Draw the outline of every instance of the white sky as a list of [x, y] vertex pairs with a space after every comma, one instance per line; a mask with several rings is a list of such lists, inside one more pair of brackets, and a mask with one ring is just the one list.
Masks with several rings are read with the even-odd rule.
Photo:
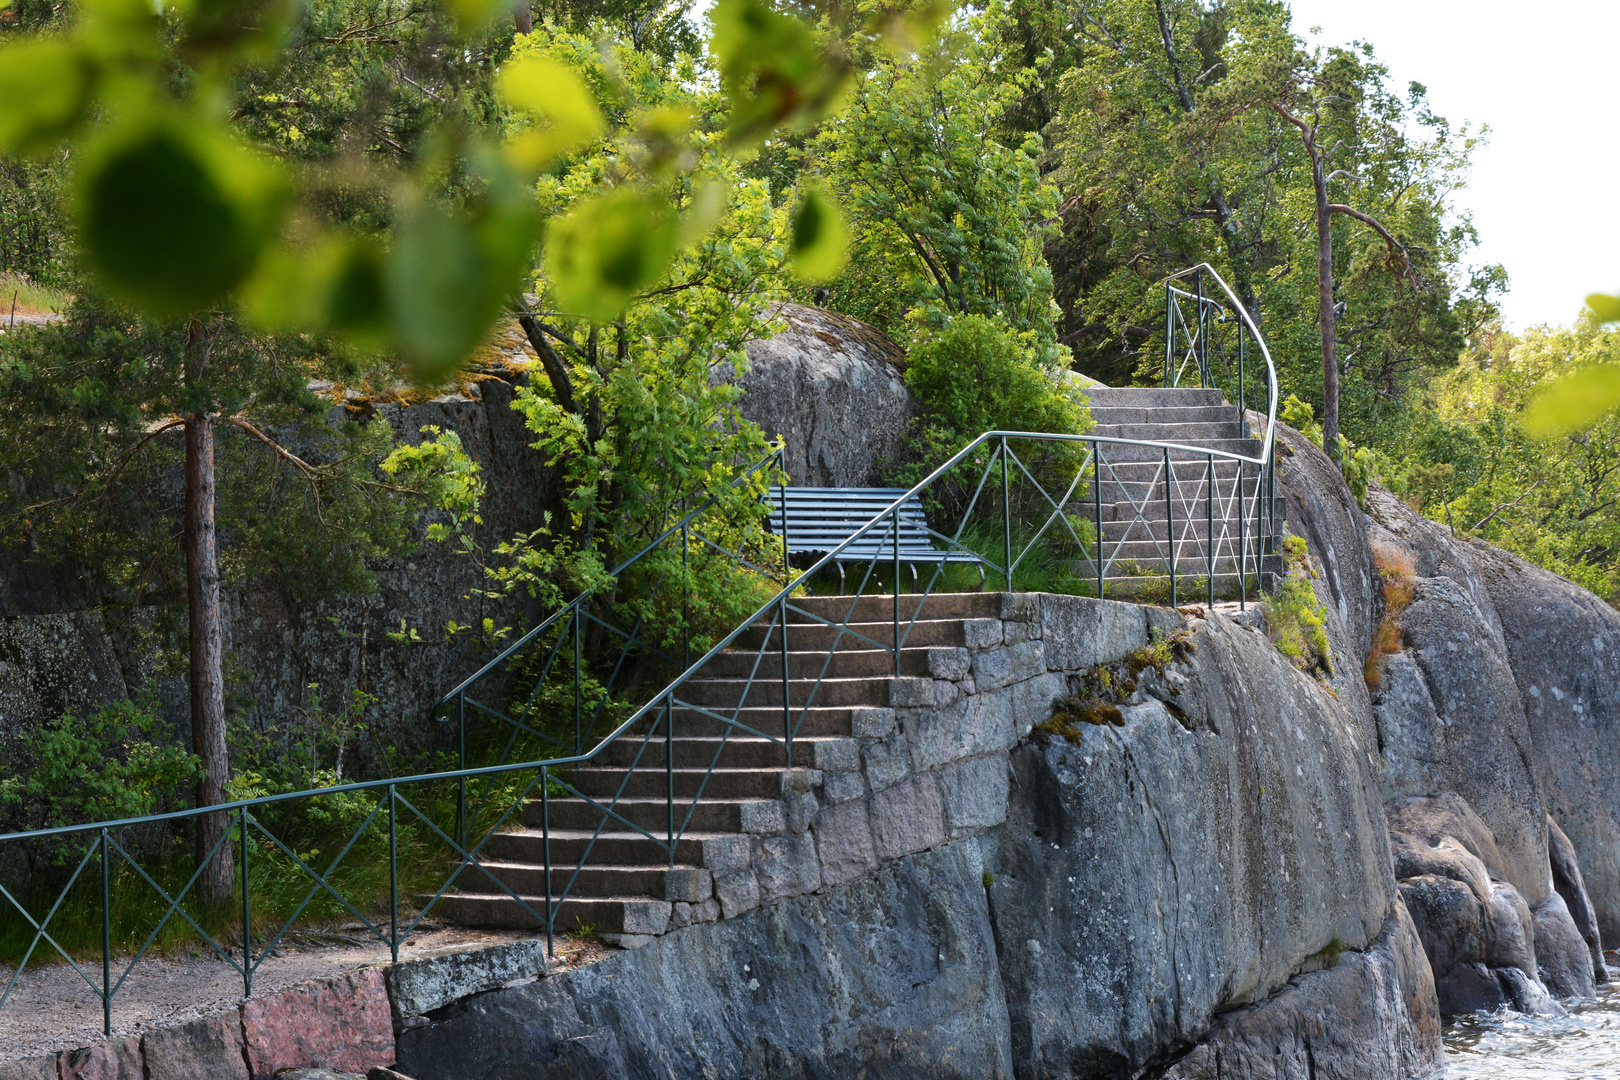
[[1544, 0], [1529, 4], [1496, 0], [1291, 0], [1296, 34], [1324, 45], [1370, 40], [1401, 93], [1411, 80], [1427, 85], [1433, 109], [1456, 124], [1464, 120], [1491, 126], [1490, 145], [1478, 151], [1468, 189], [1459, 202], [1472, 211], [1481, 242], [1471, 261], [1505, 265], [1512, 287], [1503, 303], [1506, 322], [1515, 330], [1539, 323], [1568, 324], [1590, 292], [1620, 292], [1620, 34], [1620, 0]]

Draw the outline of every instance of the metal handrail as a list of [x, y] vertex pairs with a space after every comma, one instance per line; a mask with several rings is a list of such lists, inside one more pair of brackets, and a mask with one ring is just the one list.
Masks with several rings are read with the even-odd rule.
[[[1275, 520], [1262, 532], [1262, 523], [1273, 513], [1274, 475], [1263, 478], [1260, 469], [1274, 469], [1275, 423], [1278, 401], [1277, 379], [1270, 352], [1251, 317], [1216, 272], [1205, 263], [1167, 278], [1167, 334], [1165, 383], [1173, 385], [1180, 383], [1180, 371], [1173, 368], [1179, 297], [1196, 301], [1198, 330], [1182, 358], [1184, 368], [1189, 356], [1198, 361], [1199, 385], [1211, 385], [1213, 377], [1209, 354], [1211, 313], [1226, 306], [1203, 293], [1206, 276], [1221, 288], [1240, 321], [1239, 401], [1243, 401], [1242, 333], [1245, 329], [1260, 347], [1266, 370], [1267, 424], [1258, 455], [1181, 443], [1081, 434], [991, 430], [979, 435], [796, 576], [784, 563], [782, 587], [713, 643], [695, 661], [691, 658], [689, 636], [684, 662], [677, 665], [680, 672], [588, 749], [578, 719], [579, 684], [583, 674], [578, 662], [579, 629], [595, 592], [585, 593], [539, 623], [435, 703], [434, 714], [458, 701], [462, 707], [462, 768], [239, 800], [219, 805], [81, 825], [31, 830], [0, 836], [0, 845], [95, 833], [95, 839], [50, 912], [38, 921], [2, 886], [0, 892], [33, 926], [36, 933], [29, 951], [0, 996], [3, 1007], [33, 951], [45, 940], [68, 960], [103, 1001], [106, 1029], [110, 1034], [112, 1001], [123, 981], [172, 917], [184, 919], [209, 945], [243, 975], [245, 992], [251, 993], [253, 973], [314, 898], [324, 890], [356, 916], [398, 958], [400, 944], [469, 869], [478, 871], [544, 926], [550, 947], [558, 914], [590, 858], [595, 845], [610, 824], [621, 826], [663, 848], [673, 866], [677, 849], [730, 738], [738, 732], [760, 737], [782, 746], [787, 766], [792, 766], [794, 741], [826, 678], [834, 655], [846, 638], [857, 647], [873, 647], [893, 653], [896, 674], [901, 670], [901, 657], [913, 629], [923, 615], [925, 605], [948, 568], [940, 561], [902, 629], [900, 582], [899, 515], [904, 505], [957, 471], [979, 453], [990, 450], [966, 509], [952, 536], [929, 526], [930, 536], [948, 545], [947, 553], [959, 548], [1003, 575], [1005, 589], [1013, 592], [1018, 566], [1058, 523], [1093, 565], [1099, 598], [1105, 594], [1109, 567], [1119, 556], [1138, 522], [1148, 523], [1144, 515], [1162, 477], [1166, 513], [1169, 579], [1172, 604], [1176, 598], [1178, 546], [1176, 508], [1178, 486], [1187, 483], [1185, 467], [1181, 480], [1175, 475], [1176, 464], [1202, 466], [1202, 478], [1194, 468], [1192, 501], [1182, 495], [1183, 527], [1193, 521], [1202, 484], [1206, 534], [1200, 545], [1195, 528], [1192, 539], [1208, 570], [1210, 603], [1214, 602], [1214, 581], [1223, 543], [1234, 556], [1242, 603], [1246, 603], [1251, 554], [1248, 549], [1250, 517], [1255, 520], [1254, 538], [1269, 543], [1275, 539]], [[465, 761], [465, 710], [469, 689], [539, 641], [547, 629], [566, 628], [571, 619], [575, 637], [576, 740], [573, 754], [468, 768]], [[386, 790], [390, 877], [388, 924], [386, 931], [371, 921], [333, 887], [331, 876], [384, 810], [379, 802], [322, 874], [275, 836], [254, 813], [266, 807], [331, 796]], [[854, 628], [856, 610], [879, 566], [876, 557], [870, 562], [842, 620], [829, 619], [793, 601], [802, 581], [838, 561], [839, 556], [864, 537], [893, 535], [891, 550], [894, 588], [890, 596], [893, 637], [887, 644]], [[184, 887], [172, 898], [112, 835], [119, 830], [189, 819], [217, 814], [236, 821]], [[249, 838], [255, 829], [314, 882], [304, 902], [255, 957], [248, 883]], [[115, 854], [125, 860], [169, 903], [168, 911], [115, 984], [111, 964], [109, 867]], [[240, 964], [194, 920], [182, 905], [210, 861], [233, 839], [240, 844], [242, 959]], [[545, 895], [524, 899], [480, 861], [479, 853], [521, 807], [540, 802], [545, 855]], [[99, 852], [102, 881], [103, 977], [99, 988], [47, 931], [64, 899]], [[408, 924], [401, 926], [398, 866], [398, 811], [402, 807], [422, 822], [453, 854], [454, 870]], [[693, 794], [683, 820], [677, 823], [677, 802], [674, 783], [675, 710], [712, 720], [723, 734], [718, 749]], [[735, 645], [744, 633], [761, 627], [766, 630], [736, 705], [706, 707], [682, 700], [685, 685], [701, 678], [704, 668]], [[554, 787], [600, 812], [600, 821], [561, 891], [553, 891], [550, 813]], [[628, 782], [662, 727], [665, 762], [659, 768], [667, 774], [667, 821], [661, 836], [629, 819], [621, 804]], [[482, 833], [476, 844], [468, 841], [467, 781], [534, 773], [508, 807]], [[818, 674], [797, 681], [810, 686], [795, 704], [788, 629], [792, 614], [838, 631]], [[572, 770], [596, 762], [610, 747], [642, 727], [646, 734], [614, 796], [591, 797], [571, 781]], [[742, 712], [755, 685], [762, 685], [761, 669], [774, 637], [781, 655], [782, 727], [780, 737], [743, 722]], [[693, 526], [725, 494], [772, 464], [781, 469], [784, 451], [780, 448], [752, 466], [613, 571], [615, 579], [661, 545], [679, 535], [683, 562], [692, 550]], [[1087, 450], [1057, 498], [1019, 456], [1013, 444], [1064, 446], [1084, 444]], [[962, 537], [981, 499], [994, 479], [998, 480], [1002, 502], [1002, 549], [999, 564], [987, 553], [970, 551]], [[1016, 467], [1021, 491], [1027, 480], [1050, 510], [1037, 532], [1014, 554], [1010, 488]], [[435, 783], [455, 783], [459, 791], [453, 837], [409, 801], [400, 790]], [[1115, 544], [1115, 556], [1106, 559], [1101, 501], [1105, 472], [1124, 493], [1135, 515]], [[1156, 469], [1140, 505], [1130, 493], [1130, 486], [1143, 481], [1119, 479], [1118, 462], [1108, 462], [1105, 450], [1113, 445], [1156, 450], [1153, 460], [1129, 462]], [[1236, 464], [1237, 474], [1229, 495], [1220, 494], [1222, 529], [1229, 527], [1232, 507], [1236, 507], [1236, 545], [1228, 531], [1216, 536], [1217, 484], [1226, 482], [1215, 470], [1218, 460]], [[1089, 498], [1082, 486], [1089, 479], [1089, 497], [1096, 531], [1089, 548], [1076, 525], [1076, 512]], [[615, 673], [637, 644], [660, 656], [662, 652], [638, 638], [639, 625], [631, 631], [609, 626], [627, 641]], [[752, 566], [740, 553], [731, 552], [700, 536], [704, 544]], [[474, 705], [520, 727], [521, 722], [473, 701]], [[1251, 516], [1247, 468], [1255, 465]], [[1194, 277], [1194, 291], [1178, 288], [1175, 282]], [[1258, 578], [1262, 552], [1257, 548], [1251, 559]], [[1258, 505], [1264, 491], [1268, 506], [1264, 515]], [[1190, 459], [1177, 463], [1173, 454]], [[563, 644], [560, 637], [551, 659]], [[1149, 539], [1159, 546], [1149, 527]]]

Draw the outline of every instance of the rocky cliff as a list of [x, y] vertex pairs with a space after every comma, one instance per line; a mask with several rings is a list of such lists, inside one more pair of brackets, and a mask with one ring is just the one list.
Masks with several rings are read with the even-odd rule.
[[[726, 906], [724, 919], [680, 928], [591, 968], [439, 1004], [401, 1028], [399, 1068], [424, 1080], [473, 1074], [514, 1078], [580, 1076], [1131, 1076], [1146, 1069], [1170, 1076], [1424, 1077], [1439, 1074], [1438, 1016], [1429, 968], [1394, 881], [1374, 748], [1330, 691], [1294, 668], [1258, 630], [1215, 613], [1199, 617], [1080, 597], [1006, 596], [1001, 620], [975, 619], [965, 658], [941, 657], [935, 678], [900, 680], [891, 727], [862, 736], [852, 772], [793, 771], [785, 775], [781, 843], [762, 843], [745, 875], [776, 882], [791, 861], [797, 888], [764, 889], [760, 906]], [[1115, 723], [1032, 730], [1044, 711], [1019, 704], [1073, 690], [1102, 664], [1133, 680]], [[866, 852], [862, 872], [846, 874], [854, 849]]]

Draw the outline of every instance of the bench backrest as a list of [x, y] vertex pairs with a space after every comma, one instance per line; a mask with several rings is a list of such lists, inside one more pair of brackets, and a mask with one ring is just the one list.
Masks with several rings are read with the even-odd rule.
[[[817, 488], [791, 487], [770, 489], [765, 497], [770, 507], [768, 526], [775, 535], [783, 535], [783, 501], [786, 507], [786, 537], [790, 552], [824, 552], [832, 550], [906, 493], [905, 488]], [[933, 538], [929, 535], [920, 498], [914, 495], [900, 507], [899, 549], [901, 561], [906, 561], [908, 553], [937, 552]], [[864, 561], [887, 554], [892, 556], [895, 542], [892, 523], [886, 521], [866, 532], [839, 555], [842, 561]]]

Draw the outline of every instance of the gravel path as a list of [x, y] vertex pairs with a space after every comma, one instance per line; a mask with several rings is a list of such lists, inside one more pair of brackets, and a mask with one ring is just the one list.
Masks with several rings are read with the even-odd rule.
[[[0, 1062], [88, 1045], [104, 1038], [100, 994], [66, 963], [27, 965], [0, 1012]], [[206, 955], [143, 958], [113, 997], [113, 1036], [126, 1036], [228, 1011], [242, 1002], [242, 977], [211, 951]], [[306, 934], [296, 942], [284, 942], [254, 973], [254, 998], [269, 995], [306, 980], [334, 975], [390, 960], [387, 944], [352, 933]], [[531, 938], [529, 933], [440, 928], [421, 930], [401, 948], [401, 959], [462, 945], [470, 947]], [[581, 943], [561, 936], [556, 942], [558, 956], [568, 968], [597, 961], [613, 951], [596, 941]], [[99, 989], [101, 975], [99, 956], [80, 965]], [[0, 993], [13, 977], [14, 969], [0, 963]], [[116, 983], [129, 958], [114, 958], [112, 980]]]

